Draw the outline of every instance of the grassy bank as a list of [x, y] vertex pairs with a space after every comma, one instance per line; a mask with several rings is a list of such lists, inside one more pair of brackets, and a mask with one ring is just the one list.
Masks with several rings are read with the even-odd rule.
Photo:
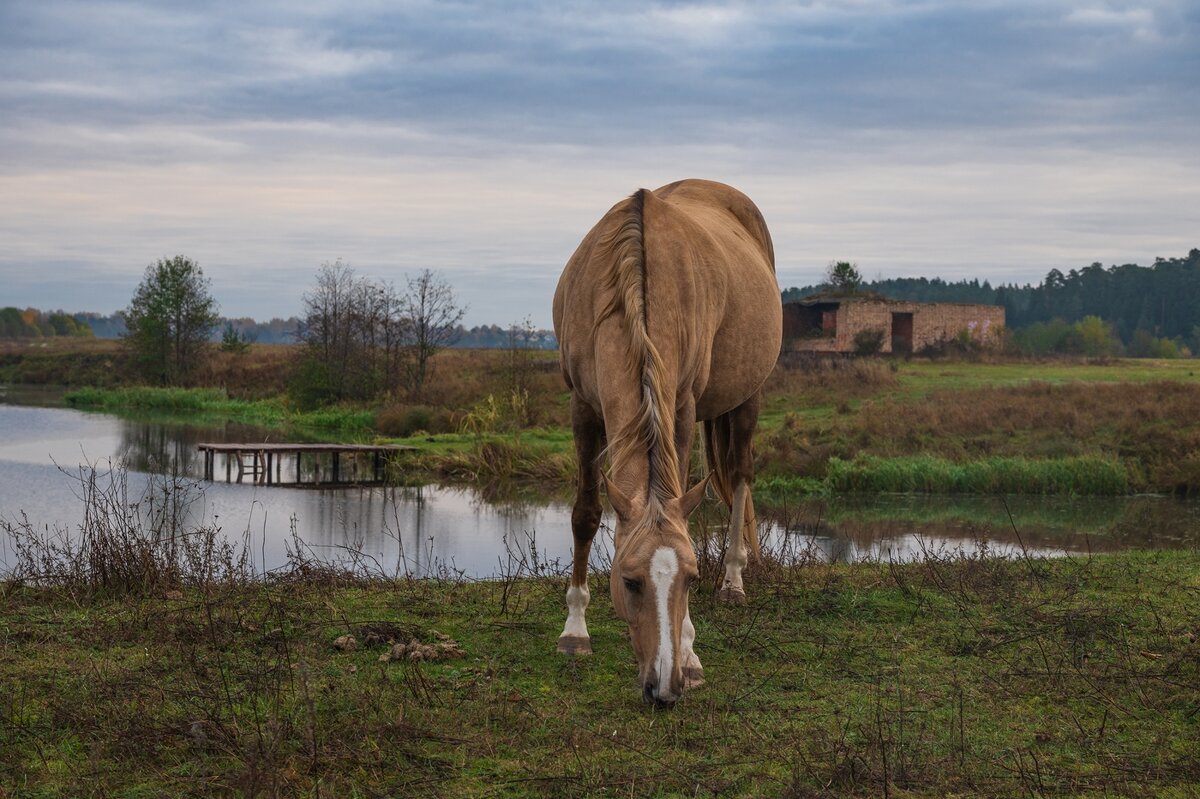
[[285, 428], [291, 426], [361, 434], [372, 431], [375, 421], [374, 411], [357, 408], [327, 408], [315, 411], [301, 411], [291, 408], [283, 398], [252, 400], [231, 398], [223, 389], [199, 388], [154, 388], [150, 387], [88, 388], [69, 390], [64, 397], [66, 403], [76, 408], [101, 410], [118, 413], [151, 413], [180, 415], [193, 419], [228, 420], [256, 426]]
[[[629, 644], [612, 614], [606, 579], [592, 579], [594, 656], [571, 661], [552, 652], [563, 618], [563, 578], [510, 575], [496, 582], [370, 581], [311, 568], [262, 583], [182, 583], [132, 595], [88, 592], [86, 585], [0, 585], [0, 684], [12, 687], [0, 702], [0, 782], [12, 796], [300, 795], [576, 796], [1191, 796], [1200, 780], [1200, 581], [1200, 555], [1193, 550], [1054, 560], [936, 559], [903, 566], [805, 564], [758, 566], [749, 574], [750, 605], [735, 609], [715, 603], [711, 571], [691, 603], [708, 682], [670, 712], [650, 712], [637, 699]], [[380, 660], [393, 643], [416, 639], [422, 659]], [[342, 635], [355, 636], [355, 649], [334, 648]]]

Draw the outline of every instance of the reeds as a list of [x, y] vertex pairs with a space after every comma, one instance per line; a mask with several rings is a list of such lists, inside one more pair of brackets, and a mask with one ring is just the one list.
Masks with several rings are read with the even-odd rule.
[[1127, 493], [1130, 484], [1129, 475], [1117, 459], [1091, 456], [1038, 460], [1015, 457], [993, 457], [960, 463], [932, 456], [917, 456], [889, 458], [861, 455], [852, 460], [830, 459], [824, 484], [831, 492], [915, 492], [919, 493], [1116, 495]]

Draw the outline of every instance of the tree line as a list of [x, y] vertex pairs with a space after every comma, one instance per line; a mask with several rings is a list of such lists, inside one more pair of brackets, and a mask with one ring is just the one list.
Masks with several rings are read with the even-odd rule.
[[[858, 288], [898, 300], [990, 304], [1005, 306], [1008, 329], [1018, 331], [1038, 325], [1038, 340], [1071, 340], [1063, 331], [1091, 317], [1109, 325], [1113, 337], [1129, 354], [1166, 347], [1165, 341], [1200, 353], [1200, 249], [1193, 249], [1183, 258], [1157, 258], [1151, 267], [1132, 264], [1104, 267], [1100, 262], [1066, 272], [1052, 268], [1038, 285], [997, 284], [975, 279], [950, 282], [937, 278], [895, 278], [861, 282]], [[829, 289], [828, 278], [826, 283], [783, 291], [783, 301], [795, 300]]]
[[[274, 318], [262, 323], [251, 317], [221, 317], [209, 340], [214, 343], [221, 343], [230, 327], [243, 340], [249, 343], [270, 344], [291, 344], [297, 341], [296, 333], [301, 321], [300, 317]], [[61, 317], [72, 320], [78, 332], [70, 335], [93, 336], [100, 339], [117, 339], [123, 337], [127, 331], [122, 311], [106, 314], [94, 312], [78, 312], [69, 314], [61, 311], [45, 312], [31, 308], [23, 311], [7, 308], [20, 314]], [[456, 327], [456, 338], [451, 346], [462, 348], [503, 349], [511, 346], [512, 326], [492, 324], [467, 327], [461, 324]], [[527, 332], [518, 333], [524, 341], [523, 345], [532, 349], [557, 350], [557, 341], [552, 330], [532, 328]], [[11, 338], [41, 335], [66, 335], [60, 332], [46, 332], [49, 328], [40, 323], [39, 332], [7, 333], [8, 327], [0, 328], [0, 338]]]
[[93, 335], [91, 328], [85, 323], [62, 311], [44, 312], [34, 308], [20, 309], [12, 306], [0, 308], [0, 338], [35, 338], [63, 336], [68, 337], [89, 337]]
[[[407, 279], [403, 286], [362, 276], [341, 260], [321, 265], [311, 288], [302, 295], [302, 314], [296, 321], [294, 335], [298, 345], [290, 392], [303, 407], [314, 407], [344, 400], [363, 400], [386, 394], [420, 398], [434, 354], [455, 342], [465, 313], [449, 283], [428, 268]], [[209, 282], [199, 265], [182, 255], [149, 265], [122, 317], [126, 330], [122, 339], [142, 377], [164, 385], [186, 384], [211, 353], [220, 320]], [[226, 320], [219, 348], [237, 356], [249, 349], [248, 336]], [[527, 322], [516, 339], [509, 335], [512, 346], [533, 347], [536, 334]]]

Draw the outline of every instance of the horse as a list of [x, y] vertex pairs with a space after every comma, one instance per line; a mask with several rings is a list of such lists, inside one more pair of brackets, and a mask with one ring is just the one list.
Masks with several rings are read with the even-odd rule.
[[[711, 483], [730, 511], [729, 538], [719, 599], [733, 604], [746, 602], [742, 573], [751, 555], [759, 557], [759, 543], [750, 488], [753, 478], [751, 442], [759, 411], [760, 390], [778, 359], [782, 337], [782, 305], [775, 273], [773, 244], [762, 214], [748, 197], [728, 185], [690, 178], [651, 191], [641, 189], [612, 207], [586, 235], [564, 268], [553, 299], [553, 322], [560, 349], [560, 367], [570, 394], [571, 423], [578, 466], [576, 498], [572, 509], [573, 563], [566, 599], [568, 615], [556, 650], [569, 656], [592, 653], [585, 615], [590, 599], [586, 573], [592, 544], [601, 520], [601, 461], [606, 454], [611, 468], [602, 481], [616, 517], [610, 586], [614, 610], [627, 624], [639, 667], [639, 683], [643, 699], [659, 708], [673, 705], [686, 689], [703, 683], [703, 667], [694, 650], [695, 632], [688, 609], [689, 590], [698, 580], [697, 560], [686, 523]], [[702, 421], [708, 476], [685, 491], [696, 423]]]

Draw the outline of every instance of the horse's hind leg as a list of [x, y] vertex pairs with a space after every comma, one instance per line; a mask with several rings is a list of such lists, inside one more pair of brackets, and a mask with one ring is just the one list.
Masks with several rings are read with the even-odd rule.
[[732, 495], [728, 500], [730, 507], [729, 543], [725, 558], [725, 575], [719, 594], [721, 600], [739, 605], [746, 601], [742, 573], [748, 561], [748, 549], [757, 555], [758, 544], [756, 524], [750, 489], [753, 482], [752, 436], [757, 422], [759, 400], [756, 396], [727, 414], [727, 424], [717, 427], [728, 435], [724, 466], [728, 484]]
[[574, 655], [591, 653], [590, 637], [587, 630], [585, 615], [590, 598], [587, 580], [587, 570], [592, 542], [600, 522], [602, 510], [599, 494], [599, 468], [598, 459], [603, 447], [604, 433], [603, 421], [588, 404], [572, 394], [571, 406], [573, 435], [578, 464], [578, 481], [576, 498], [572, 514], [572, 529], [574, 544], [572, 575], [566, 596], [568, 616], [557, 646], [557, 652]]

